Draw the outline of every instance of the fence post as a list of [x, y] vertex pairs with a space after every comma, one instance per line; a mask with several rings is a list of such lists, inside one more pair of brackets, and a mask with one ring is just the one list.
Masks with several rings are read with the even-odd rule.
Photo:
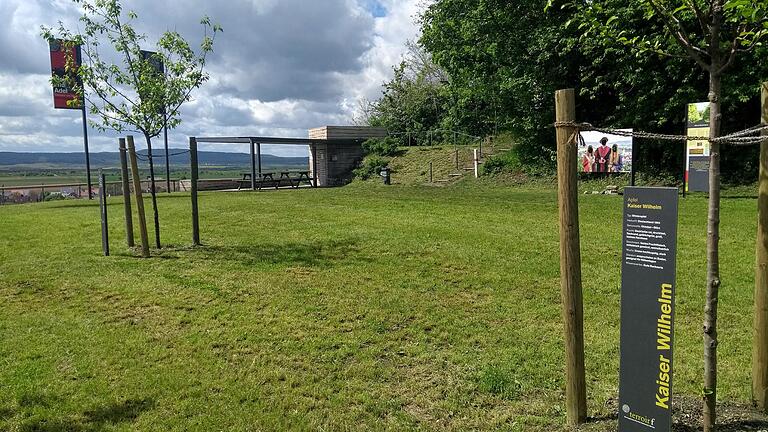
[[475, 178], [479, 178], [479, 166], [478, 149], [473, 149], [473, 154], [474, 174]]
[[[559, 126], [557, 130], [557, 157], [560, 246], [560, 273], [566, 355], [566, 400], [568, 425], [575, 426], [586, 421], [586, 391], [584, 357], [583, 318], [583, 304], [578, 209], [577, 148], [576, 150], [575, 128]], [[556, 91], [556, 122], [568, 122], [575, 121], [575, 93], [573, 89]]]
[[431, 162], [429, 162], [429, 182], [430, 184], [433, 183], [433, 163]]
[[134, 139], [132, 135], [127, 136], [128, 151], [131, 168], [132, 177], [134, 185], [134, 192], [136, 200], [137, 214], [138, 212], [140, 234], [142, 250], [142, 257], [146, 258], [150, 257], [149, 245], [143, 199], [142, 194], [142, 190], [141, 179], [138, 166], [135, 147], [134, 143]]
[[109, 244], [108, 229], [107, 198], [106, 190], [107, 186], [104, 173], [100, 169], [99, 176], [99, 199], [101, 222], [102, 246], [104, 256], [110, 256]]
[[[762, 142], [760, 146], [760, 157], [758, 211], [758, 225], [756, 247], [756, 261], [754, 321], [754, 338], [752, 363], [752, 395], [754, 403], [763, 413], [768, 413], [768, 139]], [[762, 124], [768, 124], [768, 82], [764, 82], [761, 89], [762, 105]], [[763, 135], [767, 135], [764, 130]]]
[[133, 227], [131, 201], [126, 148], [126, 143], [124, 138], [119, 138], [119, 146], [121, 170], [121, 174], [122, 192], [124, 200], [124, 204], [125, 224], [127, 245], [130, 249], [135, 246]]
[[198, 162], [197, 143], [195, 137], [190, 137], [189, 141], [190, 153], [191, 183], [191, 195], [192, 217], [192, 228], [193, 246], [200, 246], [199, 223], [198, 200]]

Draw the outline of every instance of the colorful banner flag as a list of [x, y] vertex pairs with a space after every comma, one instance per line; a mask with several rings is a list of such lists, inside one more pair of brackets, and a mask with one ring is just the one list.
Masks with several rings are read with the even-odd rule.
[[[54, 40], [49, 43], [52, 75], [55, 79], [53, 83], [54, 109], [77, 109], [79, 110], [83, 108], [82, 98], [78, 95], [75, 89], [75, 85], [81, 85], [80, 80], [76, 72], [82, 63], [80, 46], [67, 43], [61, 40]], [[68, 57], [72, 63], [68, 69], [67, 67]]]

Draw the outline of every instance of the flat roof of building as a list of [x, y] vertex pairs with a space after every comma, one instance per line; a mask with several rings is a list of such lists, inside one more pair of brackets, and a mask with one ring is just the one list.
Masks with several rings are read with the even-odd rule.
[[199, 143], [243, 144], [270, 144], [293, 145], [331, 144], [359, 144], [367, 140], [367, 138], [343, 139], [321, 139], [299, 138], [271, 137], [248, 136], [244, 137], [192, 137]]

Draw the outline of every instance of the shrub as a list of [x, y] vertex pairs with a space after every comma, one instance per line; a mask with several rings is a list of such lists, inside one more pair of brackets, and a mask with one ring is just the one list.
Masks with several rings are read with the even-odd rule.
[[516, 151], [512, 150], [512, 151], [505, 152], [491, 157], [486, 160], [481, 167], [484, 174], [496, 174], [516, 172], [523, 170], [523, 166], [520, 160], [520, 158]]
[[399, 141], [392, 137], [386, 137], [384, 138], [373, 138], [369, 139], [362, 144], [363, 149], [367, 155], [388, 156], [396, 156], [399, 152]]
[[365, 158], [357, 169], [354, 170], [354, 176], [362, 180], [367, 180], [373, 177], [378, 176], [381, 170], [388, 165], [389, 161], [385, 158], [374, 155]]

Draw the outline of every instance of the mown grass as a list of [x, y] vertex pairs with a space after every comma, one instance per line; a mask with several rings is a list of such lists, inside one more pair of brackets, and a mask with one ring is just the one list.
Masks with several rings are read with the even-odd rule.
[[[0, 431], [186, 430], [564, 430], [563, 350], [560, 308], [556, 196], [553, 188], [503, 188], [468, 182], [451, 188], [356, 185], [340, 189], [202, 194], [201, 198], [202, 248], [190, 248], [189, 198], [185, 195], [159, 196], [165, 250], [146, 260], [135, 258], [124, 247], [121, 203], [114, 198], [109, 206], [113, 257], [100, 257], [98, 209], [94, 203], [75, 201], [0, 207]], [[580, 197], [585, 309], [585, 332], [590, 415], [611, 419], [617, 394], [621, 220], [621, 198], [589, 195]], [[723, 200], [720, 400], [746, 402], [750, 395], [750, 358], [756, 201], [749, 197]], [[700, 394], [706, 200], [691, 196], [680, 203], [675, 392], [695, 398]], [[615, 423], [609, 420], [592, 426], [609, 431]]]

